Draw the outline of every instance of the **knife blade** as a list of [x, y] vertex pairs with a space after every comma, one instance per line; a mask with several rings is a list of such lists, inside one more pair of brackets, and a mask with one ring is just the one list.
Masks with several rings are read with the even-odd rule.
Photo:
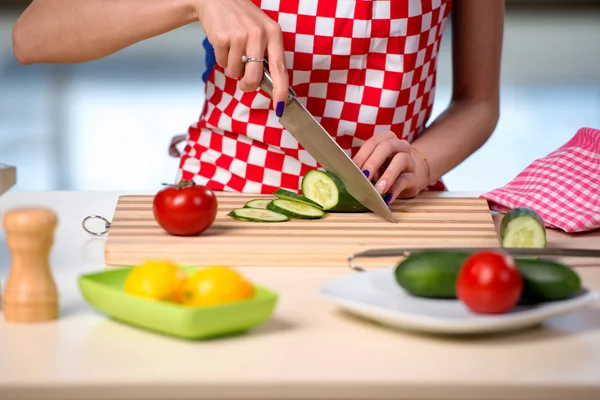
[[[290, 88], [285, 111], [279, 120], [282, 125], [323, 168], [337, 175], [344, 185], [347, 191], [359, 202], [377, 215], [391, 222], [397, 222], [393, 214], [373, 185], [353, 161], [312, 115], [298, 100], [294, 92]], [[263, 77], [260, 87], [272, 97], [273, 83], [269, 70], [267, 61], [264, 61]]]
[[441, 252], [464, 253], [470, 253], [484, 251], [503, 251], [513, 256], [539, 256], [578, 257], [596, 258], [600, 256], [600, 250], [596, 249], [562, 248], [497, 248], [493, 247], [483, 248], [451, 248], [390, 248], [374, 249], [352, 254], [348, 258], [348, 262], [351, 269], [358, 270], [364, 270], [352, 263], [356, 258], [400, 257], [406, 257], [423, 252]]

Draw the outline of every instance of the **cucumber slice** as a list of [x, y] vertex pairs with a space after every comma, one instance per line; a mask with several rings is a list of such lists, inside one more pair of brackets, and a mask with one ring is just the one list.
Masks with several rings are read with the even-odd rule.
[[370, 211], [347, 192], [341, 180], [334, 174], [327, 171], [311, 170], [303, 176], [301, 184], [303, 195], [307, 198], [320, 204], [323, 210], [333, 212], [367, 212]]
[[252, 208], [238, 208], [233, 210], [229, 213], [227, 215], [237, 220], [243, 220], [247, 221], [256, 222], [272, 223], [289, 221], [289, 217], [285, 215], [275, 212], [271, 210], [267, 210]]
[[322, 209], [322, 206], [318, 203], [314, 201], [309, 199], [304, 196], [285, 189], [278, 189], [273, 193], [277, 198], [285, 200], [289, 200], [306, 204]]
[[305, 219], [317, 219], [321, 218], [326, 214], [320, 209], [308, 204], [282, 199], [275, 199], [267, 207], [267, 209], [287, 216], [292, 218]]
[[537, 212], [529, 208], [523, 207], [512, 208], [502, 219], [500, 230], [502, 243], [502, 247], [509, 248], [545, 248], [547, 243], [545, 225], [542, 219]]
[[336, 182], [322, 171], [316, 170], [310, 170], [302, 178], [301, 186], [303, 194], [307, 198], [320, 204], [323, 210], [329, 210], [335, 207], [339, 201], [339, 188]]
[[244, 208], [265, 209], [266, 209], [268, 204], [273, 200], [270, 199], [255, 199], [247, 202], [244, 206]]

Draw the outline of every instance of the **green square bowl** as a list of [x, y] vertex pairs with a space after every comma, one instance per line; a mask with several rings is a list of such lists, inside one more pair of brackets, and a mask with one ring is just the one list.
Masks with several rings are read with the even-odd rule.
[[[112, 269], [80, 276], [78, 280], [80, 290], [88, 303], [97, 310], [121, 322], [160, 333], [185, 339], [196, 340], [240, 333], [256, 327], [269, 319], [274, 310], [277, 300], [277, 294], [267, 288], [255, 285], [255, 296], [249, 299], [216, 306], [198, 307], [190, 307], [162, 301], [137, 297], [128, 294], [122, 289], [127, 276], [133, 267]], [[194, 271], [196, 267], [182, 267], [189, 273]]]

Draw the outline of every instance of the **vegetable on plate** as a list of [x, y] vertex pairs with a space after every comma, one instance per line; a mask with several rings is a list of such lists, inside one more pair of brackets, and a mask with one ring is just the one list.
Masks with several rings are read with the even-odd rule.
[[500, 314], [508, 312], [519, 302], [523, 289], [523, 280], [515, 262], [511, 256], [505, 253], [497, 251], [483, 251], [475, 253], [468, 257], [462, 266], [456, 281], [456, 290], [457, 296], [472, 312], [490, 314]]
[[[464, 252], [456, 252], [430, 251], [426, 250], [408, 256], [395, 267], [395, 277], [397, 284], [409, 293], [419, 297], [443, 299], [458, 299], [456, 287], [460, 272], [472, 254]], [[571, 268], [555, 261], [540, 259], [516, 258], [515, 262], [523, 280], [523, 289], [520, 299], [520, 303], [536, 303], [566, 299], [575, 295], [581, 288], [581, 280], [578, 274]]]

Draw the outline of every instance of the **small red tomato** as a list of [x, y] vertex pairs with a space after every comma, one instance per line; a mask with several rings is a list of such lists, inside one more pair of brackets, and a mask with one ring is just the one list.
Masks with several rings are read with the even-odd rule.
[[153, 210], [154, 216], [157, 222], [164, 230], [173, 235], [182, 236], [191, 236], [200, 234], [210, 227], [216, 219], [218, 202], [215, 193], [209, 188], [205, 186], [196, 184], [192, 181], [183, 181], [176, 185], [171, 185], [159, 191], [154, 198], [153, 203]]
[[510, 255], [499, 251], [482, 251], [474, 254], [467, 258], [460, 271], [456, 283], [456, 289], [457, 297], [472, 311], [477, 313], [498, 314], [507, 312], [517, 304], [522, 293], [523, 287], [522, 277], [514, 260]]

